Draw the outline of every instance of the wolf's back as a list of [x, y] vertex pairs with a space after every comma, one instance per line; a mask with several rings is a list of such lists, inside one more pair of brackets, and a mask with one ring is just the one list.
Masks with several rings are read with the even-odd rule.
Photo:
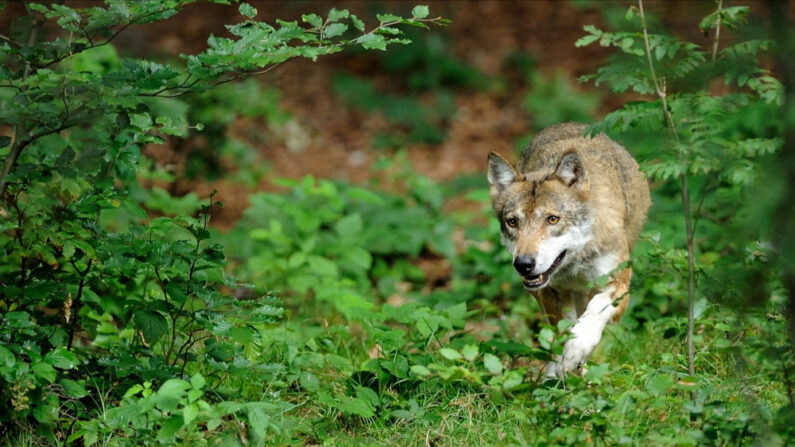
[[[565, 123], [544, 129], [536, 135], [523, 152], [519, 164], [519, 169], [522, 173], [538, 170], [554, 170], [564, 154], [571, 150], [576, 151], [583, 161], [588, 175], [593, 182], [610, 184], [609, 193], [616, 200], [624, 199], [626, 212], [625, 221], [627, 240], [630, 249], [634, 246], [642, 229], [650, 203], [650, 198], [648, 185], [635, 160], [625, 149], [604, 134], [599, 134], [590, 139], [584, 135], [587, 126], [579, 123]], [[595, 197], [595, 201], [603, 201], [606, 197]]]

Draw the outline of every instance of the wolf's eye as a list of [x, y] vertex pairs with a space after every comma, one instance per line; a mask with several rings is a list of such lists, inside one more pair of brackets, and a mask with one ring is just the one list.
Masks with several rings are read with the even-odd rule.
[[549, 215], [547, 218], [547, 222], [552, 225], [553, 225], [559, 222], [560, 218], [557, 216], [553, 215]]
[[518, 221], [514, 218], [510, 218], [505, 221], [507, 226], [512, 228], [516, 228], [518, 224]]

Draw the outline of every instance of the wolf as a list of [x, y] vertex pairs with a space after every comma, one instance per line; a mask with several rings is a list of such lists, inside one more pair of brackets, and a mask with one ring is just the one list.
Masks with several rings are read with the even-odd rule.
[[[534, 295], [552, 324], [564, 318], [573, 321], [572, 336], [564, 345], [563, 354], [545, 367], [545, 375], [558, 378], [569, 373], [581, 374], [583, 365], [599, 342], [606, 324], [611, 321], [617, 322], [628, 307], [631, 269], [625, 265], [644, 225], [651, 202], [648, 185], [635, 160], [624, 148], [603, 134], [587, 137], [584, 124], [566, 123], [544, 129], [525, 148], [516, 167], [498, 153], [491, 152], [488, 157], [488, 182], [494, 211], [500, 222], [502, 241], [513, 257], [513, 266], [521, 277], [524, 287]], [[597, 286], [595, 279], [609, 277], [605, 285]]]

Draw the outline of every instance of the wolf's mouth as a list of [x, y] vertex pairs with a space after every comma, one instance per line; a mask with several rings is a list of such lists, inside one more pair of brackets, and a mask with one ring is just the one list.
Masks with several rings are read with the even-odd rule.
[[523, 277], [523, 284], [525, 288], [530, 289], [537, 289], [541, 288], [547, 284], [550, 278], [552, 273], [558, 268], [565, 256], [567, 251], [565, 249], [553, 262], [548, 270], [540, 274], [536, 275], [532, 277]]

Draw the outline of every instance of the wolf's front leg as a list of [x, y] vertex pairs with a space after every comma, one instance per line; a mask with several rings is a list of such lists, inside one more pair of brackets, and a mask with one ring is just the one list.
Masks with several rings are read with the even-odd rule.
[[565, 343], [562, 357], [555, 366], [557, 367], [556, 375], [561, 376], [567, 373], [575, 372], [588, 358], [600, 341], [606, 324], [613, 319], [615, 311], [613, 304], [614, 287], [608, 287], [606, 290], [594, 296], [588, 304], [586, 310], [577, 320], [571, 330], [572, 338]]
[[572, 373], [578, 370], [587, 360], [600, 341], [606, 324], [618, 316], [618, 312], [623, 312], [626, 306], [615, 306], [613, 301], [627, 299], [625, 287], [618, 287], [621, 293], [617, 293], [617, 287], [610, 285], [602, 292], [594, 296], [589, 302], [585, 311], [577, 320], [571, 330], [572, 338], [568, 340], [564, 346], [563, 355], [555, 362], [548, 365], [545, 372], [548, 377], [561, 377], [568, 373]]

